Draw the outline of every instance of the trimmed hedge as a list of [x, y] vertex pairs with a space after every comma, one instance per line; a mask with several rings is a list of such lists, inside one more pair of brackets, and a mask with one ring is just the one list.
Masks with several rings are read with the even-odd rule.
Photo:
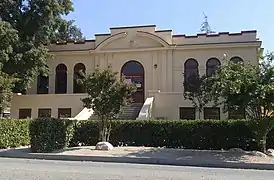
[[[142, 146], [180, 148], [195, 149], [228, 149], [238, 147], [247, 150], [255, 150], [259, 148], [254, 140], [254, 134], [251, 128], [254, 128], [254, 124], [252, 121], [240, 120], [196, 120], [192, 121], [182, 120], [154, 120], [144, 121], [124, 120], [120, 121], [112, 121], [112, 130], [110, 138], [110, 142], [115, 146], [125, 144], [132, 146]], [[39, 119], [32, 122], [30, 126], [31, 146], [33, 152], [49, 152], [69, 146], [76, 146], [83, 145], [88, 146], [95, 145], [98, 141], [98, 121], [79, 121], [69, 120], [47, 119]], [[269, 133], [267, 145], [269, 147], [274, 147], [274, 131]]]
[[31, 148], [32, 152], [51, 152], [55, 150], [62, 149], [68, 146], [71, 138], [72, 138], [74, 129], [74, 121], [49, 118], [40, 118], [42, 119], [37, 119], [31, 122], [29, 127], [30, 131], [30, 140]]
[[26, 119], [22, 120], [14, 119], [0, 119], [0, 149], [8, 148], [12, 148], [21, 146], [25, 146], [30, 144], [29, 127], [30, 120]]
[[[140, 146], [163, 147], [197, 149], [228, 149], [238, 147], [247, 150], [256, 149], [258, 148], [254, 140], [252, 131], [250, 130], [251, 122], [243, 120], [222, 120], [224, 121], [216, 120], [217, 121], [209, 120], [197, 120], [193, 121], [181, 120], [161, 120], [139, 121], [134, 121], [112, 121], [112, 130], [110, 138], [110, 142], [114, 145], [125, 144], [133, 146]], [[71, 146], [75, 146], [79, 144], [86, 145], [95, 145], [98, 139], [98, 122], [94, 121], [80, 121], [77, 126], [74, 136], [70, 144]]]

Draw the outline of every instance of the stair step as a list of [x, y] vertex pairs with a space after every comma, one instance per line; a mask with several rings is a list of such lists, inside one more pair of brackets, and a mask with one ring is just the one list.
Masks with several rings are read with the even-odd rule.
[[143, 104], [137, 103], [139, 104], [131, 104], [122, 108], [122, 111], [118, 118], [119, 119], [123, 120], [123, 119], [125, 120], [136, 119], [141, 109]]

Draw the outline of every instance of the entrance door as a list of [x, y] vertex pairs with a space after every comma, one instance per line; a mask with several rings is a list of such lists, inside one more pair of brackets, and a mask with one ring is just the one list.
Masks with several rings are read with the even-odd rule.
[[125, 80], [126, 83], [134, 83], [136, 86], [137, 90], [133, 95], [133, 102], [136, 103], [144, 103], [144, 70], [143, 66], [138, 62], [136, 61], [128, 61], [128, 62], [124, 64], [121, 70], [121, 76], [123, 76]]

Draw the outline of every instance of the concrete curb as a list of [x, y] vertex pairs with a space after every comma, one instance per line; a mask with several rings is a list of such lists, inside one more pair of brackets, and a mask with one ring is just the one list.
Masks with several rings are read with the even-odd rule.
[[59, 155], [47, 153], [40, 153], [42, 154], [34, 153], [28, 153], [30, 154], [23, 153], [13, 154], [4, 152], [0, 152], [0, 157], [9, 158], [19, 158], [30, 159], [51, 160], [74, 161], [82, 161], [101, 162], [124, 163], [146, 164], [163, 165], [186, 166], [202, 167], [221, 168], [245, 169], [270, 170], [274, 170], [274, 164], [250, 163], [244, 163], [222, 162], [213, 162], [207, 161], [209, 162], [202, 161], [196, 162], [198, 161], [184, 160], [167, 159], [161, 158], [148, 158], [134, 157], [100, 156], [87, 156], [65, 155]]

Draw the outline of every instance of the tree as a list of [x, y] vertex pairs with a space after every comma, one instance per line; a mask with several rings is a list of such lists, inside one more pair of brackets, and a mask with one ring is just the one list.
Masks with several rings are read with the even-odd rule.
[[51, 39], [53, 41], [81, 41], [85, 40], [85, 38], [82, 33], [80, 28], [79, 28], [75, 25], [74, 24], [75, 21], [73, 20], [65, 21], [67, 20], [61, 19], [58, 27], [55, 34], [54, 35]]
[[13, 53], [13, 46], [17, 43], [19, 39], [17, 34], [18, 32], [14, 29], [12, 27], [9, 23], [0, 20], [0, 57], [0, 73], [3, 67], [3, 64], [10, 60], [11, 56]]
[[195, 108], [196, 109], [198, 109], [199, 115], [199, 119], [201, 119], [201, 114], [205, 105], [210, 102], [210, 97], [208, 92], [209, 85], [207, 81], [207, 76], [205, 75], [201, 77], [196, 75], [188, 77], [184, 83], [184, 98], [190, 100]]
[[123, 81], [117, 78], [118, 73], [112, 72], [109, 67], [108, 69], [101, 72], [97, 69], [94, 73], [85, 75], [83, 79], [79, 81], [84, 85], [84, 86], [88, 94], [87, 98], [82, 99], [85, 107], [94, 109], [94, 114], [98, 117], [99, 123], [99, 141], [109, 141], [109, 139], [111, 128], [111, 121], [117, 117], [120, 112], [122, 106], [126, 105], [130, 101], [132, 93], [135, 91], [135, 86], [131, 85], [124, 84]]
[[212, 83], [211, 94], [215, 102], [220, 103], [224, 105], [224, 110], [226, 111], [230, 109], [244, 108], [248, 118], [254, 121], [257, 125], [257, 129], [255, 133], [256, 139], [257, 142], [261, 151], [264, 152], [266, 151], [266, 138], [269, 131], [273, 129], [274, 123], [274, 110], [274, 69], [273, 64], [274, 54], [270, 53], [263, 59], [259, 62], [259, 66], [252, 65], [248, 63], [238, 63], [228, 62], [228, 64], [221, 67], [217, 74], [211, 78]]
[[8, 61], [13, 53], [13, 49], [12, 47], [18, 40], [17, 31], [13, 29], [9, 23], [2, 21], [0, 21], [0, 41], [1, 39], [0, 48], [0, 116], [2, 116], [3, 112], [6, 108], [10, 106], [10, 102], [12, 95], [12, 89], [14, 86], [15, 81], [16, 83], [16, 79], [2, 72], [3, 64], [4, 63]]
[[[6, 40], [0, 39], [0, 44], [4, 44], [8, 45], [9, 49], [4, 57], [1, 57], [2, 69], [3, 72], [18, 79], [14, 87], [15, 87], [14, 92], [21, 92], [30, 86], [33, 81], [40, 73], [44, 74], [48, 74], [47, 61], [50, 57], [47, 46], [54, 36], [55, 38], [59, 32], [58, 29], [63, 26], [64, 22], [63, 16], [69, 14], [73, 9], [71, 0], [16, 0], [18, 1], [10, 0], [1, 0], [0, 5], [0, 24], [6, 29], [2, 29], [3, 33], [5, 31], [13, 32], [13, 36], [19, 37], [12, 42], [7, 42]], [[1, 47], [0, 51], [4, 50]]]
[[15, 78], [8, 76], [8, 75], [1, 72], [0, 73], [0, 117], [2, 116], [3, 112], [6, 108], [10, 107], [10, 103], [13, 93], [12, 94], [12, 89], [16, 80]]
[[211, 34], [216, 32], [212, 31], [210, 25], [208, 21], [208, 16], [203, 13], [204, 15], [204, 22], [202, 23], [200, 31], [206, 33], [207, 34]]

